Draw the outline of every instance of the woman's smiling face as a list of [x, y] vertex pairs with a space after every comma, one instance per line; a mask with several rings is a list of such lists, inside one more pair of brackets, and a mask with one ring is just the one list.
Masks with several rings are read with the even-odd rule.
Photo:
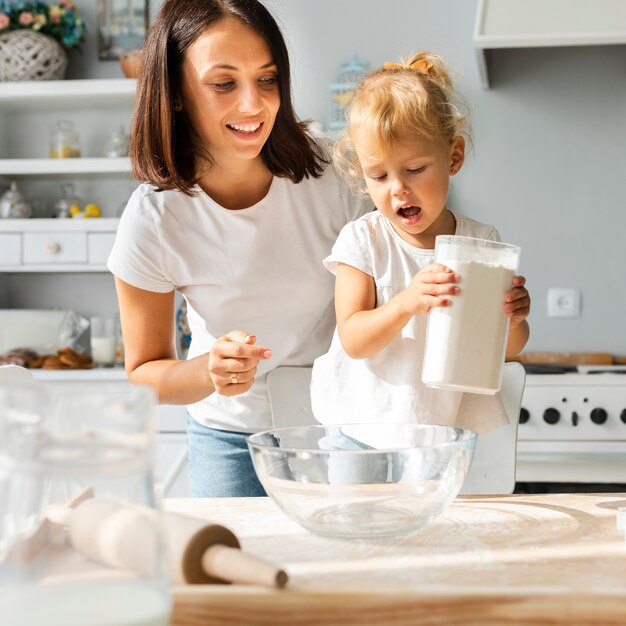
[[261, 150], [272, 130], [280, 104], [277, 69], [266, 41], [255, 31], [237, 19], [227, 18], [210, 27], [192, 43], [186, 52], [182, 67], [182, 106], [205, 149], [209, 151], [218, 166], [241, 160], [258, 158]]
[[424, 247], [423, 242], [428, 240], [445, 208], [449, 187], [449, 177], [452, 164], [456, 162], [455, 171], [461, 167], [464, 142], [460, 137], [451, 143], [443, 138], [428, 139], [422, 138], [392, 142], [388, 151], [382, 158], [375, 157], [375, 145], [364, 135], [354, 141], [354, 147], [362, 169], [367, 189], [378, 210], [390, 221], [395, 231], [406, 241], [419, 247]]

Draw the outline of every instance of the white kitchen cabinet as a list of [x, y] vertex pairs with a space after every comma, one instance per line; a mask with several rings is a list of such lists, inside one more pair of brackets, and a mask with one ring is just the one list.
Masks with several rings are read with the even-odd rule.
[[70, 233], [26, 232], [23, 236], [23, 262], [25, 266], [33, 266], [49, 264], [84, 264], [87, 260], [87, 242], [86, 233]]
[[6, 267], [7, 269], [12, 270], [21, 265], [22, 251], [22, 236], [18, 233], [0, 233], [0, 266]]
[[[83, 274], [90, 275], [89, 282], [99, 282], [93, 273], [107, 273], [106, 262], [113, 243], [119, 220], [115, 215], [137, 184], [130, 176], [129, 158], [107, 158], [102, 156], [102, 149], [109, 134], [123, 125], [128, 129], [134, 103], [135, 81], [127, 79], [39, 81], [0, 84], [0, 186], [16, 178], [22, 192], [29, 198], [37, 196], [51, 205], [60, 193], [60, 183], [73, 182], [85, 203], [94, 202], [102, 208], [104, 218], [33, 219], [0, 219], [0, 273], [10, 276], [18, 275], [21, 291], [30, 275], [46, 274], [46, 283], [57, 281], [67, 289], [68, 281], [60, 275], [71, 274], [72, 285], [80, 285]], [[154, 468], [157, 491], [168, 497], [183, 497], [191, 495], [187, 468], [186, 407], [161, 405], [157, 407]], [[129, 384], [123, 368], [84, 370], [32, 370], [36, 380], [48, 383]], [[50, 133], [59, 119], [72, 119], [81, 137], [81, 158], [49, 159], [48, 154]], [[40, 309], [50, 306], [42, 289]], [[9, 295], [4, 298], [10, 308], [16, 308]]]
[[107, 261], [115, 240], [115, 231], [109, 232], [87, 232], [87, 251], [88, 255], [87, 262], [90, 266], [105, 266]]
[[187, 437], [185, 433], [158, 432], [156, 436], [155, 445], [155, 481], [159, 492], [162, 497], [191, 497], [191, 488], [188, 470], [187, 447]]
[[[130, 162], [128, 158], [105, 158], [102, 154], [108, 135], [122, 125], [129, 126], [134, 104], [136, 81], [127, 79], [97, 79], [91, 80], [35, 81], [0, 83], [0, 183], [18, 179], [20, 188], [28, 198], [36, 197], [45, 202], [49, 211], [61, 193], [60, 183], [75, 182], [77, 194], [87, 203], [94, 202], [102, 208], [105, 218], [55, 220], [51, 219], [0, 220], [0, 271], [77, 272], [105, 271], [106, 259], [112, 245], [118, 221], [115, 216], [136, 185], [130, 176]], [[48, 159], [50, 133], [60, 118], [74, 121], [81, 140], [82, 156], [78, 158]]]
[[107, 272], [106, 262], [114, 241], [119, 218], [73, 218], [71, 219], [10, 219], [0, 220], [0, 272]]
[[[73, 182], [76, 186], [76, 193], [88, 203], [98, 203], [106, 216], [113, 217], [136, 185], [131, 176], [130, 162], [128, 158], [108, 158], [104, 156], [106, 141], [121, 126], [129, 130], [134, 104], [136, 81], [129, 79], [89, 79], [81, 80], [7, 82], [0, 84], [0, 183], [8, 184], [11, 179], [18, 180], [19, 187], [29, 197], [38, 196], [51, 209], [56, 199], [61, 196], [60, 183]], [[81, 158], [49, 159], [50, 138], [58, 121], [63, 119], [72, 121], [80, 139]]]
[[474, 31], [474, 41], [482, 86], [488, 89], [490, 85], [489, 72], [490, 58], [497, 51], [503, 49], [541, 47], [619, 45], [626, 45], [626, 1], [618, 0], [479, 0]]
[[[129, 79], [89, 79], [85, 80], [0, 82], [0, 195], [13, 179], [21, 191], [30, 201], [37, 199], [45, 204], [45, 214], [52, 214], [55, 201], [64, 195], [61, 184], [74, 183], [76, 196], [82, 198], [84, 204], [95, 203], [102, 209], [103, 218], [67, 219], [37, 218], [24, 220], [0, 219], [0, 306], [4, 308], [71, 308], [86, 316], [98, 314], [113, 315], [117, 309], [112, 278], [107, 275], [106, 261], [114, 241], [120, 211], [137, 185], [132, 176], [129, 158], [108, 158], [103, 156], [107, 139], [122, 126], [129, 130], [134, 105], [136, 81]], [[80, 138], [81, 158], [49, 159], [50, 137], [60, 119], [71, 119]], [[40, 274], [46, 274], [45, 285], [36, 277]], [[66, 276], [72, 274], [71, 285]], [[85, 310], [79, 308], [84, 302]]]
[[188, 470], [186, 425], [187, 417], [187, 411], [185, 406], [173, 405], [158, 405], [157, 410], [157, 416], [158, 430], [155, 443], [155, 478], [159, 491], [163, 497], [191, 497], [191, 488]]

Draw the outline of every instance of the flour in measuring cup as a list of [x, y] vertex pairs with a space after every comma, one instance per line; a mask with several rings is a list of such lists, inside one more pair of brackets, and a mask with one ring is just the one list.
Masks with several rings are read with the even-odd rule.
[[511, 286], [513, 270], [503, 266], [477, 262], [442, 262], [459, 274], [460, 295], [454, 296], [450, 307], [432, 309], [429, 316], [422, 381], [427, 385], [440, 388], [449, 388], [476, 393], [494, 394], [500, 387], [502, 369], [504, 360], [508, 327], [508, 319], [503, 311], [504, 294]]

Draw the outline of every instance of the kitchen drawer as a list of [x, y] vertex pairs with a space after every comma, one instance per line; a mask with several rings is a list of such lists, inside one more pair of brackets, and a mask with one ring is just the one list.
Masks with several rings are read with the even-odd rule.
[[21, 234], [15, 233], [7, 233], [3, 234], [0, 234], [0, 265], [9, 266], [18, 266], [21, 264], [22, 248], [22, 238]]
[[88, 233], [88, 262], [91, 264], [105, 265], [107, 261], [115, 240], [115, 233]]
[[35, 233], [26, 232], [24, 236], [24, 265], [47, 264], [87, 263], [87, 233], [83, 232], [75, 233], [33, 232]]

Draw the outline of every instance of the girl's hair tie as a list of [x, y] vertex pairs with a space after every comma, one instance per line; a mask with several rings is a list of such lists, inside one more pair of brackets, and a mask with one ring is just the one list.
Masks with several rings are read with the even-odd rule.
[[395, 63], [393, 62], [385, 62], [383, 66], [384, 70], [403, 70], [407, 69], [415, 71], [423, 75], [428, 76], [430, 72], [434, 65], [422, 59], [420, 59], [408, 65]]

